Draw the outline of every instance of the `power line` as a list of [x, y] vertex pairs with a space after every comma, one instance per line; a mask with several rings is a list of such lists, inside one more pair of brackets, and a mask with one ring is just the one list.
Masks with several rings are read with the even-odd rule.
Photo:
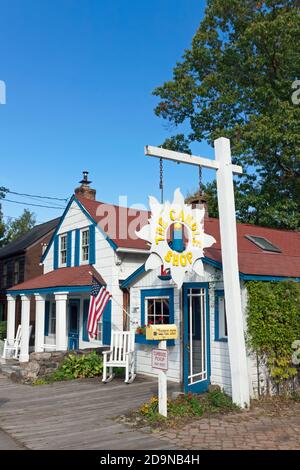
[[37, 204], [12, 200], [5, 198], [0, 202], [7, 202], [19, 204], [26, 206], [30, 206], [46, 208], [55, 209], [65, 209], [65, 207], [59, 206], [52, 206]]
[[34, 195], [25, 193], [21, 193], [8, 190], [7, 192], [14, 195], [30, 197], [37, 198], [45, 199], [54, 200], [65, 202], [69, 201], [68, 200], [68, 198], [61, 198], [46, 196], [38, 195]]

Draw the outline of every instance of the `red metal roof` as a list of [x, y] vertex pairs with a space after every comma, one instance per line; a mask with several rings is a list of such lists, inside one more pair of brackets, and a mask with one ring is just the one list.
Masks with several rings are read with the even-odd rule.
[[[294, 277], [300, 277], [300, 232], [296, 232], [285, 230], [281, 230], [247, 224], [237, 224], [238, 255], [240, 272], [251, 275]], [[151, 213], [146, 211], [142, 211], [106, 204], [80, 197], [76, 197], [92, 217], [115, 243], [118, 247], [142, 249], [149, 249], [148, 244], [144, 241], [133, 236], [135, 228], [137, 230], [147, 223]], [[212, 247], [205, 250], [205, 256], [213, 260], [222, 263], [220, 241], [219, 220], [214, 218], [205, 218], [205, 229], [207, 233], [213, 236], [218, 241]], [[279, 248], [282, 253], [272, 253], [263, 250], [245, 237], [245, 235], [251, 235], [263, 237]], [[109, 214], [114, 214], [111, 225], [108, 222], [109, 218]], [[140, 218], [140, 224], [133, 223], [138, 215]]]
[[84, 265], [77, 267], [59, 268], [17, 285], [10, 289], [9, 292], [12, 291], [28, 290], [61, 287], [74, 287], [91, 286], [92, 280], [91, 272], [101, 285], [106, 285], [105, 281], [92, 265]]

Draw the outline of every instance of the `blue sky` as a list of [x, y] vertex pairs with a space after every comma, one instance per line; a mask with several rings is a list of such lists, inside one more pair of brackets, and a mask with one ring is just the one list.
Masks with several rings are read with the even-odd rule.
[[[159, 196], [158, 183], [158, 160], [143, 156], [143, 148], [145, 144], [158, 145], [176, 131], [154, 115], [153, 109], [157, 101], [151, 94], [154, 88], [172, 77], [172, 69], [186, 48], [190, 46], [192, 38], [203, 16], [205, 4], [203, 0], [0, 0], [0, 40], [1, 48], [0, 79], [6, 82], [7, 104], [0, 106], [0, 184], [16, 192], [66, 198], [71, 196], [83, 170], [88, 170], [99, 200], [117, 203], [119, 194], [128, 196], [128, 204], [147, 203], [148, 194]], [[197, 188], [197, 171], [194, 167], [165, 163], [166, 197], [171, 198], [174, 189], [178, 186], [185, 192]], [[41, 222], [60, 215], [61, 210], [30, 208]], [[4, 216], [18, 216], [25, 206], [2, 201]], [[192, 151], [212, 157], [213, 153], [206, 143], [198, 143]], [[9, 199], [36, 202], [30, 199], [9, 195]], [[214, 175], [204, 172], [205, 179]]]

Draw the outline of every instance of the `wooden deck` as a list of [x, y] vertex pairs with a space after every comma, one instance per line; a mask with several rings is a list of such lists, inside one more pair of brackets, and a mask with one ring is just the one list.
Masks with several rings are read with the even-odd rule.
[[144, 450], [171, 449], [170, 444], [158, 438], [154, 434], [139, 430], [134, 430], [118, 422], [114, 418], [125, 413], [131, 409], [135, 409], [157, 392], [157, 381], [150, 378], [137, 378], [133, 384], [127, 385], [118, 378], [107, 384], [103, 384], [97, 379], [80, 380], [32, 387], [13, 383], [7, 378], [0, 375], [0, 427], [21, 445], [29, 449], [104, 449], [108, 450], [119, 449], [140, 449]]

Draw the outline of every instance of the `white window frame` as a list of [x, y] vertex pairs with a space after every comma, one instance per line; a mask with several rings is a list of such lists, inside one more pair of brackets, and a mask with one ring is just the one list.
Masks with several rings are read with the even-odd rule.
[[[169, 304], [169, 323], [170, 321], [170, 296], [166, 295], [168, 296], [148, 296], [144, 298], [145, 306], [144, 305], [145, 311], [145, 324], [148, 325], [148, 301], [151, 300], [168, 300]], [[154, 322], [155, 320], [156, 315], [155, 308], [155, 303], [154, 305]], [[153, 323], [156, 324], [162, 324], [160, 323]], [[163, 314], [162, 316], [164, 316]]]
[[[48, 336], [55, 337], [56, 333], [56, 303], [55, 301], [51, 301], [50, 304], [49, 312], [48, 331]], [[53, 327], [52, 322], [54, 322], [54, 330], [53, 332], [52, 325]]]
[[[59, 238], [60, 241], [59, 246], [60, 266], [62, 267], [66, 267], [67, 263], [67, 258], [68, 242], [68, 238], [66, 233], [62, 234], [61, 234]], [[66, 241], [65, 242], [65, 246], [64, 251], [62, 248], [62, 241], [63, 237]], [[65, 253], [65, 261], [63, 264], [62, 259], [62, 255], [63, 251]]]
[[226, 321], [226, 315], [225, 296], [223, 295], [217, 295], [218, 309], [218, 327], [219, 331], [217, 333], [218, 339], [223, 340], [227, 340], [228, 338], [228, 330], [227, 333], [226, 335], [226, 329], [225, 325], [227, 324]]
[[[86, 228], [81, 229], [80, 236], [80, 256], [81, 264], [89, 264], [90, 250], [90, 234], [89, 227], [84, 227]], [[83, 236], [84, 232], [87, 232], [88, 234], [87, 238], [88, 242], [87, 244], [83, 245]], [[86, 261], [83, 257], [83, 249], [86, 248], [87, 248], [87, 253], [88, 255]]]
[[98, 341], [102, 343], [103, 339], [103, 326], [102, 315], [101, 318], [97, 323], [97, 334], [95, 340], [96, 341]]

